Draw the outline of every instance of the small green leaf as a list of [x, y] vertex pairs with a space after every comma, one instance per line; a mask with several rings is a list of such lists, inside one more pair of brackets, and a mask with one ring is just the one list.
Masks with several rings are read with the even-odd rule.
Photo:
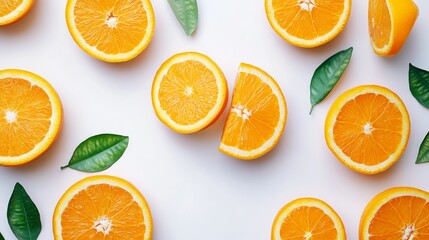
[[12, 231], [16, 237], [20, 240], [36, 240], [39, 235], [41, 231], [41, 224], [40, 215], [38, 209], [25, 190], [19, 183], [16, 183], [12, 194], [9, 201], [7, 212], [7, 216], [9, 225]]
[[113, 165], [124, 153], [128, 145], [129, 137], [111, 134], [102, 134], [94, 136], [87, 139], [80, 144], [78, 146], [75, 150], [71, 159], [67, 165], [60, 168], [63, 169], [68, 167], [79, 171], [86, 172], [99, 172], [107, 169]]
[[352, 55], [353, 48], [351, 47], [347, 49], [339, 52], [330, 57], [321, 64], [315, 71], [311, 80], [310, 89], [310, 96], [311, 106], [310, 115], [315, 105], [319, 103], [329, 94], [343, 74], [349, 63]]
[[410, 90], [412, 94], [420, 104], [427, 108], [429, 108], [429, 72], [425, 70], [417, 68], [410, 63], [409, 66], [409, 84]]
[[424, 163], [429, 162], [429, 132], [428, 132], [420, 146], [419, 151], [416, 162], [416, 164]]
[[5, 240], [1, 233], [0, 234], [0, 240]]
[[198, 21], [198, 10], [197, 1], [195, 0], [168, 0], [168, 2], [176, 17], [182, 26], [186, 34], [189, 36], [194, 32], [197, 27]]

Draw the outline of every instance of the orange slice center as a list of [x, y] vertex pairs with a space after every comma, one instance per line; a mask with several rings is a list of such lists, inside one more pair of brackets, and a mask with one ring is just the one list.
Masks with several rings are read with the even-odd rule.
[[386, 0], [372, 0], [369, 6], [369, 12], [368, 16], [369, 24], [369, 31], [372, 42], [376, 47], [380, 49], [384, 47], [388, 44], [390, 40], [391, 30], [391, 16], [387, 4]]

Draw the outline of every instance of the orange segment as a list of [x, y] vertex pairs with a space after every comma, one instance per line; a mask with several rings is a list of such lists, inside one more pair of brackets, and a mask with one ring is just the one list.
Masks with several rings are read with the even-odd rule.
[[265, 0], [265, 8], [267, 17], [273, 29], [286, 41], [294, 45], [302, 47], [317, 47], [331, 40], [339, 34], [343, 29], [348, 20], [351, 9], [351, 0]]
[[342, 221], [336, 212], [326, 203], [321, 200], [314, 198], [299, 198], [287, 204], [280, 210], [275, 218], [272, 228], [271, 235], [271, 240], [299, 240], [303, 239], [322, 240], [346, 240], [346, 234]]
[[174, 55], [162, 64], [155, 77], [152, 88], [152, 103], [156, 114], [163, 123], [175, 131], [181, 133], [191, 133], [196, 132], [209, 126], [216, 121], [223, 111], [227, 102], [228, 91], [226, 81], [224, 75], [215, 62], [203, 54], [194, 52], [185, 52]]
[[127, 61], [135, 57], [144, 50], [151, 40], [154, 32], [155, 21], [152, 6], [149, 0], [126, 0], [117, 1], [113, 0], [103, 1], [79, 0], [68, 0], [66, 11], [66, 19], [69, 30], [73, 38], [80, 47], [92, 56], [104, 61], [113, 62], [120, 62]]
[[30, 10], [34, 2], [34, 0], [0, 0], [0, 26], [3, 25], [7, 25], [16, 22], [26, 15]]
[[287, 113], [286, 101], [280, 88], [274, 79], [261, 69], [251, 65], [242, 63], [239, 67], [231, 104], [224, 128], [219, 149], [222, 152], [233, 157], [246, 160], [254, 159], [263, 155], [275, 147], [283, 132], [286, 123]]
[[368, 17], [368, 23], [370, 38], [374, 52], [382, 56], [393, 56], [401, 49], [407, 38], [418, 16], [418, 6], [411, 0], [369, 0]]
[[21, 70], [8, 69], [0, 71], [0, 143], [0, 165], [11, 166], [24, 164], [36, 158], [48, 149], [59, 133], [62, 125], [62, 107], [58, 95], [49, 83], [41, 77], [29, 72]]
[[365, 174], [374, 174], [385, 170], [397, 161], [406, 147], [408, 141], [410, 129], [410, 120], [405, 106], [399, 97], [387, 88], [373, 85], [366, 85], [357, 87], [349, 90], [342, 94], [333, 104], [328, 113], [325, 124], [325, 138], [329, 148], [341, 162], [352, 169]]
[[392, 239], [414, 239], [425, 240], [429, 239], [429, 193], [416, 188], [406, 187], [395, 187], [382, 192], [372, 199], [368, 204], [364, 210], [361, 217], [359, 229], [359, 239], [363, 240]]
[[56, 240], [87, 239], [99, 240], [110, 239], [150, 240], [152, 236], [152, 219], [149, 207], [146, 201], [139, 191], [128, 182], [122, 179], [110, 176], [93, 176], [84, 179], [76, 183], [66, 191], [59, 201], [55, 209], [53, 220], [53, 226], [54, 236]]

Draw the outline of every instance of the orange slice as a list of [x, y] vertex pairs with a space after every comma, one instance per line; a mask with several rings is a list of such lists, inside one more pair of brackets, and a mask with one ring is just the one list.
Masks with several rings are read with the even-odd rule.
[[376, 54], [383, 56], [393, 56], [401, 49], [413, 27], [418, 15], [418, 6], [411, 0], [369, 0], [368, 18], [368, 22], [370, 38], [373, 49]]
[[272, 225], [271, 238], [273, 240], [308, 240], [312, 239], [317, 240], [346, 240], [346, 235], [343, 223], [338, 215], [328, 204], [321, 200], [314, 198], [299, 198], [285, 205], [278, 213]]
[[410, 131], [410, 120], [406, 107], [400, 98], [392, 91], [384, 87], [373, 85], [366, 85], [356, 87], [347, 91], [338, 97], [331, 107], [326, 118], [325, 125], [325, 137], [327, 145], [337, 158], [344, 164], [355, 171], [366, 174], [374, 174], [386, 170], [397, 161], [402, 154], [408, 142]]
[[3, 25], [7, 25], [16, 22], [25, 16], [30, 10], [34, 2], [34, 0], [0, 0], [0, 26]]
[[21, 165], [31, 161], [46, 151], [51, 145], [59, 134], [62, 124], [62, 108], [60, 100], [57, 94], [51, 85], [41, 77], [27, 71], [12, 69], [0, 70], [0, 165], [7, 166]]
[[108, 176], [92, 176], [84, 179], [76, 183], [67, 190], [61, 198], [56, 206], [53, 217], [53, 231], [55, 240], [72, 240], [76, 239], [95, 240], [113, 239], [148, 240], [152, 238], [152, 219], [149, 207], [146, 201], [139, 191], [127, 181], [116, 177]]
[[368, 204], [364, 210], [361, 217], [359, 229], [359, 240], [374, 240], [378, 239], [383, 240], [393, 239], [404, 240], [425, 240], [429, 239], [429, 193], [419, 189], [410, 187], [395, 187], [382, 192], [372, 199]]
[[266, 15], [271, 26], [284, 40], [296, 46], [310, 48], [319, 46], [328, 42], [337, 36], [344, 28], [349, 18], [351, 9], [351, 0], [265, 0], [265, 7]]
[[272, 77], [262, 70], [254, 66], [248, 64], [242, 63], [239, 67], [231, 104], [224, 128], [219, 148], [220, 151], [228, 155], [239, 159], [248, 160], [257, 158], [265, 154], [275, 147], [279, 140], [284, 130], [287, 117], [287, 108], [285, 99], [281, 90], [278, 84]]
[[155, 20], [152, 6], [150, 0], [129, 0], [107, 1], [77, 0], [68, 0], [66, 8], [66, 18], [68, 29], [76, 43], [86, 52], [90, 55], [101, 60], [109, 62], [123, 62], [134, 58], [144, 50], [150, 42], [154, 34]]
[[173, 56], [163, 63], [157, 72], [152, 87], [152, 103], [157, 117], [167, 126], [179, 133], [193, 133], [203, 129], [209, 126], [216, 121], [223, 111], [227, 102], [228, 92], [226, 80], [222, 72], [216, 64], [208, 57], [200, 53], [194, 52], [184, 52]]

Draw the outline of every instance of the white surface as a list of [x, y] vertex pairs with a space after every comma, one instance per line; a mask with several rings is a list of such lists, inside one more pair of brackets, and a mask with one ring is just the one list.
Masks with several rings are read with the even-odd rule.
[[[414, 165], [419, 145], [428, 131], [429, 111], [421, 106], [412, 96], [408, 88], [408, 66], [410, 62], [419, 67], [429, 69], [427, 43], [429, 39], [429, 1], [415, 0], [420, 9], [420, 15], [406, 44], [396, 57], [389, 59], [376, 56], [370, 46], [367, 28], [367, 0], [354, 0], [350, 19], [344, 31], [330, 43], [315, 49], [301, 49], [284, 42], [270, 27], [265, 16], [263, 1], [233, 0], [199, 1], [200, 20], [197, 32], [191, 37], [186, 36], [165, 0], [152, 0], [156, 17], [156, 28], [154, 37], [148, 48], [134, 60], [120, 64], [105, 63], [88, 56], [73, 41], [67, 29], [64, 15], [66, 1], [38, 0], [29, 15], [16, 24], [0, 28], [0, 68], [19, 68], [37, 73], [52, 83], [61, 97], [64, 109], [64, 125], [60, 136], [51, 149], [38, 159], [27, 165], [15, 168], [0, 168], [0, 231], [7, 240], [14, 238], [6, 219], [7, 204], [14, 185], [18, 181], [24, 186], [40, 210], [43, 228], [39, 239], [52, 239], [51, 220], [55, 205], [66, 189], [78, 180], [90, 175], [69, 169], [61, 171], [59, 167], [67, 163], [77, 145], [89, 136], [107, 132], [131, 136], [129, 146], [123, 157], [112, 167], [103, 173], [118, 176], [129, 180], [143, 193], [151, 207], [154, 223], [154, 240], [249, 240], [270, 239], [271, 224], [277, 212], [284, 204], [298, 197], [310, 196], [322, 199], [331, 205], [343, 219], [349, 239], [356, 239], [360, 215], [367, 202], [380, 191], [393, 186], [412, 186], [429, 190], [429, 164]], [[170, 56], [181, 51], [199, 51], [211, 57], [224, 71], [231, 92], [239, 62], [245, 62], [259, 66], [275, 78], [283, 90], [289, 110], [287, 124], [283, 137], [275, 149], [260, 159], [249, 162], [237, 160], [222, 154], [217, 150], [226, 113], [210, 128], [192, 135], [179, 135], [164, 126], [157, 118], [152, 108], [150, 89], [156, 70]], [[353, 172], [337, 161], [325, 144], [323, 130], [326, 113], [337, 96], [351, 87], [369, 83], [383, 85], [394, 91], [403, 99], [410, 113], [412, 128], [408, 146], [400, 161], [386, 172], [373, 176], [366, 176]], [[354, 47], [353, 57], [347, 71], [333, 92], [309, 114], [309, 83], [315, 68], [329, 56], [350, 46]]]

